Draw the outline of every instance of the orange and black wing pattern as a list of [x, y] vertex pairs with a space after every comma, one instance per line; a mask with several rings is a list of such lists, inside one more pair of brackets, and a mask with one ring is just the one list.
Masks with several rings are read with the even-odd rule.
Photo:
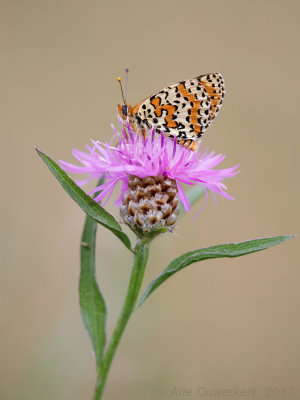
[[156, 94], [147, 98], [132, 108], [132, 115], [137, 119], [137, 123], [142, 127], [154, 127], [157, 133], [161, 133], [161, 129], [168, 136], [177, 138], [178, 142], [188, 147], [194, 147], [217, 114], [222, 104], [225, 92], [224, 81], [222, 76], [218, 73], [211, 73], [198, 76], [194, 78], [178, 82], [168, 86]]

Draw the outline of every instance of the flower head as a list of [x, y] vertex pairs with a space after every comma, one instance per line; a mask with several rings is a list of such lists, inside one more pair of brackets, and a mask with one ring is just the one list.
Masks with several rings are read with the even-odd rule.
[[[62, 161], [60, 162], [65, 171], [82, 174], [89, 173], [89, 178], [83, 181], [77, 181], [78, 185], [83, 185], [95, 178], [99, 178], [102, 174], [106, 174], [106, 182], [92, 190], [89, 194], [98, 193], [95, 200], [109, 199], [117, 183], [121, 182], [121, 193], [116, 203], [126, 206], [129, 217], [133, 217], [134, 221], [124, 218], [124, 207], [120, 210], [124, 220], [128, 225], [151, 224], [151, 219], [156, 226], [174, 226], [174, 216], [178, 214], [177, 205], [178, 201], [174, 200], [173, 194], [174, 190], [188, 212], [189, 204], [181, 184], [193, 185], [197, 184], [201, 185], [205, 192], [209, 191], [217, 193], [226, 198], [233, 199], [226, 191], [226, 187], [223, 182], [224, 178], [232, 177], [238, 173], [237, 169], [238, 165], [225, 169], [213, 169], [224, 160], [225, 156], [204, 150], [194, 152], [177, 144], [176, 140], [165, 137], [163, 133], [159, 136], [155, 135], [154, 130], [150, 130], [145, 137], [135, 134], [127, 123], [128, 134], [122, 129], [123, 137], [116, 131], [111, 143], [103, 143], [92, 140], [93, 147], [86, 146], [88, 153], [76, 150], [71, 151], [73, 155], [82, 165], [78, 166]], [[154, 207], [167, 212], [164, 218], [153, 218]], [[140, 207], [144, 208], [142, 221], [140, 213], [137, 219], [135, 211]], [[119, 142], [113, 147], [112, 142], [116, 137]], [[137, 191], [133, 198], [132, 190]], [[148, 201], [152, 195], [152, 203]], [[171, 208], [166, 206], [172, 204]], [[136, 181], [136, 186], [132, 183]], [[165, 221], [169, 219], [169, 224]], [[151, 230], [148, 225], [147, 230]], [[164, 184], [165, 179], [168, 183]]]

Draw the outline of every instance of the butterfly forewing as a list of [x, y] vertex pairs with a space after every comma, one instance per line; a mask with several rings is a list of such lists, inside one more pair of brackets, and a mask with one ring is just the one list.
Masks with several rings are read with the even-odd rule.
[[223, 77], [218, 73], [211, 73], [175, 83], [168, 86], [156, 94], [147, 98], [133, 107], [132, 114], [136, 116], [140, 125], [150, 128], [153, 125], [159, 134], [162, 129], [168, 136], [175, 137], [184, 143], [197, 141], [200, 138], [217, 114], [221, 105], [225, 92]]

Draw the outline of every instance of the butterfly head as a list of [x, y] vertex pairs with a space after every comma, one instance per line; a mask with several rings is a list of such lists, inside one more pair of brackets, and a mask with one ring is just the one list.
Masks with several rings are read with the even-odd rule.
[[130, 117], [132, 113], [132, 106], [129, 104], [120, 104], [122, 105], [118, 105], [118, 113], [123, 120], [126, 120], [128, 116], [129, 117]]

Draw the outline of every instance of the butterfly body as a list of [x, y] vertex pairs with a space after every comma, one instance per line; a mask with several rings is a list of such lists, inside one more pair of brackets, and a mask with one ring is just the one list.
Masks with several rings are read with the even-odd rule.
[[193, 150], [196, 150], [201, 137], [217, 114], [222, 103], [225, 92], [224, 81], [222, 77], [219, 73], [211, 73], [175, 83], [168, 86], [159, 92], [143, 100], [134, 106], [125, 104], [118, 106], [118, 112], [123, 120], [129, 119], [129, 124], [134, 131], [140, 134], [145, 134], [146, 129], [154, 128], [159, 135], [163, 131], [165, 135], [176, 139], [178, 143]]

